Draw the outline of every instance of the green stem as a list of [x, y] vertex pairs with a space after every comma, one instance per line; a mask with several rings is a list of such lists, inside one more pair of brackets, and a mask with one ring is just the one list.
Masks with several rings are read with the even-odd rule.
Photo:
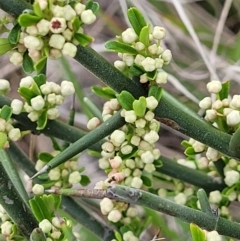
[[24, 0], [0, 0], [0, 8], [4, 11], [17, 18], [25, 9], [32, 9], [32, 5]]
[[28, 205], [24, 202], [16, 188], [9, 177], [2, 164], [2, 162], [0, 162], [0, 187], [1, 185], [0, 194], [0, 202], [1, 204], [15, 224], [16, 224], [20, 231], [27, 239], [28, 240], [31, 233], [33, 229], [38, 227], [38, 223], [37, 221], [33, 215]]
[[175, 203], [171, 201], [145, 191], [124, 186], [115, 185], [117, 186], [110, 187], [107, 191], [107, 197], [112, 199], [134, 204], [150, 208], [160, 212], [179, 218], [184, 221], [188, 223], [194, 223], [204, 229], [209, 231], [216, 230], [221, 235], [225, 235], [230, 237], [240, 239], [240, 224], [220, 217], [197, 210]]
[[191, 184], [195, 186], [200, 187], [204, 189], [209, 192], [211, 191], [218, 190], [222, 190], [225, 186], [225, 184], [221, 182], [215, 180], [215, 179], [200, 171], [192, 169], [189, 168], [179, 164], [161, 155], [160, 160], [162, 161], [163, 165], [157, 169], [158, 172], [163, 173], [174, 178], [178, 179]]
[[[114, 239], [114, 237], [113, 230], [106, 226], [105, 226], [91, 216], [86, 210], [79, 206], [77, 202], [71, 198], [69, 197], [63, 197], [62, 202], [62, 206], [64, 211], [65, 211], [78, 222], [91, 231], [97, 236], [101, 238], [102, 240], [106, 241], [110, 241]], [[66, 209], [63, 207], [67, 207]]]

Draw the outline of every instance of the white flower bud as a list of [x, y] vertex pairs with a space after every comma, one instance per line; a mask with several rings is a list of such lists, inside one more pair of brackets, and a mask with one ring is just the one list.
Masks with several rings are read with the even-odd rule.
[[142, 62], [145, 58], [143, 55], [139, 54], [137, 54], [134, 60], [134, 63], [140, 66], [142, 66]]
[[81, 180], [81, 176], [79, 172], [77, 171], [73, 171], [75, 172], [70, 173], [68, 181], [70, 184], [76, 184], [80, 182]]
[[[23, 103], [22, 101], [17, 99], [13, 99], [11, 103], [12, 110], [13, 114], [17, 115], [21, 113], [23, 107]], [[1, 84], [1, 80], [0, 82]]]
[[216, 111], [212, 109], [208, 109], [210, 110], [206, 110], [205, 120], [206, 119], [208, 121], [214, 121], [217, 117]]
[[61, 231], [55, 231], [51, 233], [51, 236], [54, 240], [58, 240], [62, 234]]
[[33, 122], [37, 121], [39, 117], [39, 113], [36, 111], [32, 111], [28, 114], [28, 118]]
[[200, 152], [204, 151], [205, 147], [206, 146], [202, 143], [197, 141], [196, 140], [192, 146], [195, 152]]
[[157, 99], [153, 96], [150, 96], [146, 98], [147, 109], [148, 108], [150, 110], [154, 110], [158, 105], [158, 103]]
[[210, 97], [206, 97], [199, 102], [199, 106], [200, 108], [205, 110], [210, 108], [212, 103], [212, 101]]
[[73, 36], [73, 32], [69, 29], [67, 27], [67, 30], [66, 28], [62, 34], [66, 40], [67, 41], [71, 41], [71, 40]]
[[76, 13], [73, 8], [69, 5], [65, 5], [63, 8], [63, 18], [67, 21], [71, 21], [76, 15]]
[[34, 61], [32, 62], [36, 62], [35, 63], [39, 61], [41, 57], [42, 56], [40, 51], [38, 50], [33, 49], [29, 49], [28, 52], [29, 57]]
[[35, 163], [35, 167], [36, 171], [38, 171], [42, 169], [45, 165], [46, 163], [40, 160], [37, 160], [36, 165]]
[[38, 2], [41, 10], [45, 10], [47, 8], [48, 4], [47, 0], [36, 0], [36, 2]]
[[30, 88], [32, 84], [34, 81], [34, 79], [30, 76], [26, 76], [28, 77], [22, 78], [20, 81], [20, 85], [19, 83], [20, 87], [23, 87]]
[[129, 66], [133, 65], [134, 61], [134, 56], [130, 54], [125, 53], [123, 54], [123, 58], [122, 58], [124, 63], [128, 66]]
[[49, 42], [49, 46], [50, 46], [56, 49], [62, 49], [64, 45], [65, 41], [65, 38], [60, 34], [53, 34], [50, 38]]
[[164, 63], [165, 64], [169, 64], [169, 62], [170, 62], [172, 58], [172, 54], [170, 50], [168, 49], [166, 50], [162, 53], [161, 58], [163, 59]]
[[154, 164], [147, 164], [144, 166], [144, 170], [150, 173], [154, 172], [156, 169]]
[[39, 224], [39, 226], [42, 230], [44, 233], [49, 233], [52, 229], [52, 225], [47, 219], [43, 219]]
[[63, 96], [67, 96], [71, 95], [75, 93], [75, 89], [73, 83], [65, 80], [66, 81], [62, 81], [61, 84], [61, 93]]
[[212, 231], [210, 232], [206, 232], [206, 235], [207, 241], [222, 241], [222, 239], [220, 235], [219, 235], [217, 231]]
[[220, 100], [216, 100], [214, 103], [213, 101], [212, 108], [217, 110], [222, 108], [223, 106], [222, 101]]
[[148, 51], [151, 53], [149, 54], [156, 55], [158, 51], [158, 47], [157, 44], [153, 44], [148, 47]]
[[183, 193], [178, 193], [174, 198], [175, 202], [181, 205], [185, 205], [187, 201], [187, 198], [185, 194]]
[[140, 83], [144, 83], [148, 82], [147, 74], [145, 73], [146, 74], [142, 74], [140, 77]]
[[152, 31], [153, 38], [157, 40], [161, 40], [165, 38], [166, 34], [165, 28], [157, 26], [156, 25], [153, 29], [153, 33]]
[[135, 45], [135, 49], [140, 52], [141, 51], [145, 49], [145, 45], [141, 42], [136, 42]]
[[32, 36], [37, 36], [38, 34], [38, 30], [36, 25], [33, 25], [28, 27], [27, 26], [26, 31], [27, 33]]
[[120, 150], [123, 155], [127, 155], [131, 153], [133, 149], [134, 148], [130, 145], [125, 145], [120, 147], [122, 148]]
[[59, 18], [63, 17], [63, 13], [64, 15], [63, 11], [63, 7], [62, 7], [58, 5], [53, 5], [52, 12], [53, 16], [56, 17], [61, 17]]
[[38, 35], [39, 34], [43, 36], [47, 35], [48, 34], [50, 29], [49, 30], [50, 23], [49, 21], [45, 19], [41, 19], [36, 25], [38, 31]]
[[125, 132], [124, 132], [120, 130], [116, 130], [111, 134], [110, 138], [114, 143], [119, 144], [119, 147], [125, 140]]
[[112, 212], [112, 210], [114, 206], [112, 200], [108, 198], [103, 198], [101, 202], [100, 203], [100, 208], [103, 215], [107, 215], [111, 210]]
[[133, 177], [131, 184], [131, 187], [135, 188], [139, 188], [138, 189], [142, 187], [143, 183], [142, 179], [139, 177]]
[[130, 123], [134, 123], [136, 121], [137, 117], [134, 111], [132, 110], [128, 110], [130, 111], [125, 111], [125, 117], [124, 117], [126, 122]]
[[115, 157], [110, 159], [109, 161], [112, 168], [115, 169], [119, 168], [122, 164], [122, 158], [119, 156], [115, 156]]
[[6, 94], [10, 91], [11, 87], [10, 89], [10, 84], [8, 80], [2, 79], [0, 79], [0, 92], [4, 94]]
[[87, 124], [87, 128], [90, 130], [93, 130], [94, 129], [101, 124], [101, 121], [96, 117], [94, 117], [90, 119]]
[[23, 60], [23, 58], [22, 54], [16, 51], [13, 51], [11, 54], [11, 55], [9, 59], [11, 63], [15, 65], [19, 65], [22, 64]]
[[141, 154], [141, 159], [145, 164], [152, 163], [153, 163], [154, 159], [154, 156], [151, 151], [147, 151]]
[[9, 237], [11, 235], [12, 231], [13, 224], [9, 221], [6, 221], [2, 223], [1, 226], [1, 231], [2, 235], [6, 236], [4, 237]]
[[40, 39], [34, 36], [26, 36], [24, 39], [24, 43], [25, 47], [29, 49], [40, 50], [43, 48], [44, 44], [42, 40], [43, 39]]
[[147, 123], [145, 119], [141, 118], [139, 120], [138, 118], [135, 122], [135, 126], [138, 128], [144, 128], [146, 124]]
[[215, 190], [217, 191], [213, 191], [209, 193], [209, 202], [214, 203], [212, 204], [217, 204], [221, 201], [222, 197], [221, 193], [219, 192], [221, 191]]
[[165, 198], [167, 196], [167, 192], [166, 189], [162, 188], [161, 187], [158, 191], [158, 196]]
[[31, 99], [30, 103], [31, 101], [31, 104], [32, 108], [37, 111], [41, 110], [45, 106], [45, 102], [42, 96], [39, 95]]
[[60, 229], [62, 228], [62, 224], [65, 222], [63, 218], [59, 217], [53, 217], [52, 220], [52, 225], [57, 228]]
[[210, 93], [214, 93], [216, 94], [220, 92], [222, 88], [222, 86], [221, 82], [217, 80], [214, 80], [212, 81], [207, 84], [207, 88], [209, 92]]
[[197, 164], [199, 169], [203, 169], [208, 167], [209, 162], [207, 158], [206, 157], [202, 157], [198, 159], [197, 160]]
[[236, 200], [237, 196], [237, 195], [236, 191], [232, 191], [229, 195], [228, 193], [228, 196], [227, 196], [230, 201], [232, 201]]
[[238, 110], [232, 110], [226, 117], [227, 124], [230, 126], [234, 126], [239, 124], [240, 122], [240, 114]]
[[96, 17], [92, 11], [93, 10], [87, 9], [89, 10], [84, 10], [81, 14], [81, 19], [83, 23], [89, 25], [93, 23], [96, 19]]
[[60, 169], [58, 168], [53, 168], [55, 169], [51, 169], [48, 174], [49, 178], [49, 179], [54, 181], [59, 180], [61, 176]]
[[132, 170], [128, 168], [124, 168], [123, 170], [122, 168], [122, 173], [123, 173], [125, 177], [129, 177], [131, 174]]
[[231, 101], [230, 102], [231, 107], [233, 107], [235, 109], [240, 109], [240, 95], [234, 95]]
[[36, 195], [40, 195], [44, 194], [44, 186], [39, 184], [35, 184], [32, 189], [32, 192]]
[[122, 213], [118, 210], [114, 210], [116, 209], [113, 210], [112, 209], [108, 215], [108, 220], [115, 223], [119, 221], [122, 217]]
[[116, 67], [119, 71], [123, 72], [126, 68], [126, 66], [125, 62], [118, 60], [114, 62], [114, 63], [115, 69]]
[[68, 42], [64, 44], [62, 51], [63, 55], [69, 56], [73, 58], [75, 57], [77, 50], [77, 48], [74, 44], [70, 43], [69, 44]]
[[126, 213], [126, 216], [131, 217], [136, 217], [138, 213], [136, 208], [132, 207], [129, 207]]
[[98, 164], [99, 162], [99, 167], [104, 170], [110, 167], [109, 161], [105, 158], [101, 158], [100, 160], [99, 158]]
[[159, 136], [157, 132], [153, 130], [151, 130], [151, 131], [145, 134], [143, 138], [145, 141], [151, 144], [153, 144], [157, 142], [159, 138]]
[[61, 105], [64, 101], [64, 97], [61, 95], [56, 95], [55, 97], [55, 101], [56, 105]]
[[132, 145], [137, 146], [138, 146], [141, 140], [141, 138], [139, 136], [135, 135], [133, 137], [132, 135], [131, 141], [130, 141]]
[[[50, 22], [49, 27], [50, 31], [55, 34], [57, 34], [61, 33], [65, 30], [67, 26], [65, 18], [59, 17], [53, 17]], [[54, 47], [53, 45], [52, 47]]]
[[156, 63], [154, 59], [149, 57], [146, 58], [141, 62], [142, 66], [146, 72], [151, 72], [155, 70], [156, 68]]
[[128, 28], [123, 32], [122, 33], [122, 39], [124, 43], [128, 43], [129, 44], [135, 42], [138, 38], [137, 34], [135, 32], [132, 28]]
[[74, 8], [76, 13], [78, 14], [76, 15], [81, 15], [81, 13], [85, 10], [86, 6], [86, 5], [80, 3], [76, 3], [78, 4], [75, 4]]
[[125, 162], [126, 167], [131, 168], [129, 169], [134, 169], [135, 167], [135, 163], [133, 159], [127, 159]]
[[217, 161], [219, 157], [219, 155], [218, 151], [210, 147], [209, 146], [206, 153], [206, 157], [211, 161]]
[[56, 59], [54, 60], [61, 58], [62, 57], [62, 53], [61, 50], [53, 48], [51, 48], [50, 50], [49, 57], [52, 59]]
[[229, 170], [231, 171], [227, 171], [225, 174], [225, 176], [224, 180], [227, 186], [229, 186], [229, 187], [233, 185], [239, 181], [240, 176], [239, 172], [238, 172], [234, 170]]
[[21, 137], [21, 132], [19, 128], [14, 128], [10, 130], [8, 134], [8, 138], [13, 141], [16, 141], [20, 139]]
[[167, 83], [168, 74], [166, 72], [162, 71], [161, 71], [157, 73], [156, 79], [155, 79], [157, 84], [163, 84]]
[[59, 110], [56, 108], [51, 108], [47, 110], [47, 118], [51, 120], [57, 119], [60, 115]]

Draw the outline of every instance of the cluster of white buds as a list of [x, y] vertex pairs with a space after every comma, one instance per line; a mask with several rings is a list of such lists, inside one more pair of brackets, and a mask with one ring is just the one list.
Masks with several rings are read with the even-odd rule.
[[[81, 175], [77, 161], [78, 160], [72, 159], [59, 166], [54, 168], [49, 171], [48, 176], [50, 180], [55, 182], [53, 186], [59, 188], [63, 187], [68, 187], [68, 188], [75, 184], [79, 184], [81, 180]], [[38, 184], [35, 184], [32, 190], [34, 194], [39, 195], [43, 194], [44, 190], [43, 186]], [[38, 171], [44, 166], [47, 164], [43, 161], [39, 159], [36, 163], [35, 168]], [[52, 153], [53, 157], [60, 153], [56, 151], [57, 152]]]
[[[84, 31], [82, 27], [84, 24], [88, 25], [93, 23], [97, 18], [91, 9], [86, 9], [86, 5], [85, 5], [79, 1], [74, 1], [74, 4], [68, 4], [67, 1], [58, 1], [56, 4], [49, 0], [34, 0], [39, 4], [40, 8], [43, 13], [43, 16], [37, 23], [22, 29], [17, 48], [10, 52], [10, 61], [15, 65], [20, 65], [23, 61], [23, 54], [27, 49], [29, 57], [33, 60], [34, 64], [46, 56], [53, 59], [57, 59], [64, 55], [72, 57], [76, 57], [78, 41], [74, 36], [77, 33], [82, 34]], [[73, 22], [76, 22], [76, 18], [79, 23], [77, 29], [73, 27]]]
[[142, 69], [143, 73], [140, 77], [140, 82], [145, 83], [153, 80], [148, 79], [147, 73], [157, 71], [154, 81], [158, 84], [163, 84], [167, 82], [167, 77], [168, 77], [167, 73], [162, 70], [163, 65], [169, 64], [172, 58], [171, 51], [168, 49], [164, 50], [161, 46], [161, 42], [165, 37], [165, 30], [163, 27], [155, 26], [152, 31], [148, 36], [149, 40], [149, 44], [145, 45], [141, 42], [139, 40], [138, 36], [132, 28], [129, 28], [123, 32], [122, 31], [121, 37], [117, 37], [125, 43], [129, 45], [134, 48], [137, 52], [137, 54], [123, 53], [118, 53], [118, 56], [123, 60], [118, 60], [114, 62], [114, 66], [120, 70], [120, 71], [124, 72], [134, 65]]
[[219, 126], [215, 123], [219, 120], [225, 122], [228, 126], [234, 130], [238, 128], [240, 123], [240, 95], [234, 95], [231, 99], [227, 98], [221, 100], [218, 95], [221, 90], [222, 90], [223, 86], [221, 82], [217, 80], [213, 80], [207, 84], [207, 88], [209, 92], [209, 93], [214, 94], [216, 95], [216, 99], [214, 102], [210, 97], [206, 97], [199, 102], [199, 107], [207, 111], [206, 112], [205, 119], [218, 127]]
[[10, 84], [8, 80], [4, 79], [0, 79], [0, 93], [1, 95], [5, 95], [9, 92], [11, 88], [10, 89]]
[[11, 104], [14, 114], [19, 114], [23, 111], [28, 112], [28, 118], [33, 122], [37, 122], [40, 117], [43, 113], [45, 111], [47, 115], [47, 119], [53, 120], [58, 118], [60, 114], [58, 109], [56, 107], [60, 105], [64, 102], [66, 96], [73, 95], [75, 91], [73, 83], [65, 80], [61, 82], [61, 86], [53, 82], [47, 82], [39, 87], [36, 84], [34, 80], [30, 75], [26, 77], [21, 79], [20, 84], [19, 92], [21, 95], [21, 86], [29, 89], [33, 88], [37, 88], [39, 94], [23, 104], [22, 100], [14, 99]]
[[39, 224], [39, 228], [47, 235], [47, 239], [45, 240], [50, 241], [59, 240], [61, 235], [63, 235], [63, 227], [66, 227], [72, 229], [72, 222], [69, 220], [64, 219], [60, 217], [53, 217], [51, 221], [51, 222], [47, 219], [43, 219]]

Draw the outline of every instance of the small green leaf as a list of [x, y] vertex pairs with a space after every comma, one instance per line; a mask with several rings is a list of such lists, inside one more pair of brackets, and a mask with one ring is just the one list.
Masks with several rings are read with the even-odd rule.
[[160, 159], [158, 160], [154, 160], [153, 164], [154, 164], [155, 167], [159, 168], [163, 166], [163, 164], [161, 160]]
[[21, 26], [23, 27], [27, 27], [37, 24], [41, 19], [41, 17], [33, 15], [26, 13], [21, 14], [18, 18], [18, 21]]
[[91, 156], [98, 158], [102, 157], [100, 152], [92, 150], [88, 150], [87, 153]]
[[122, 155], [121, 158], [124, 160], [130, 159], [130, 158], [134, 157], [137, 151], [138, 151], [138, 147], [134, 146], [131, 153]]
[[39, 2], [35, 1], [33, 5], [34, 12], [38, 17], [43, 18], [44, 15], [42, 9], [40, 7]]
[[155, 80], [157, 75], [157, 70], [155, 70], [151, 72], [147, 72], [147, 78], [150, 80]]
[[151, 174], [145, 171], [144, 170], [142, 176], [141, 174], [141, 178], [142, 180], [144, 185], [148, 187], [151, 187], [152, 185], [152, 178]]
[[62, 199], [61, 195], [52, 195], [54, 198], [54, 206], [55, 210], [58, 210], [60, 207]]
[[9, 43], [14, 45], [18, 43], [20, 37], [21, 27], [18, 23], [16, 24], [15, 25], [10, 32], [8, 36], [8, 39]]
[[108, 99], [111, 99], [117, 97], [115, 96], [116, 94], [114, 90], [113, 90], [109, 87], [104, 87], [92, 86], [91, 88], [92, 92], [93, 92], [100, 97]]
[[122, 53], [126, 53], [134, 55], [137, 55], [138, 53], [138, 51], [134, 48], [130, 46], [127, 44], [121, 42], [115, 41], [109, 41], [105, 43], [105, 48], [112, 51]]
[[147, 26], [147, 24], [144, 17], [140, 11], [136, 8], [130, 8], [128, 11], [128, 18], [136, 34], [139, 36], [141, 31], [143, 27]]
[[116, 231], [114, 231], [114, 234], [117, 241], [123, 241], [120, 233]]
[[11, 118], [12, 114], [12, 108], [10, 106], [4, 105], [1, 110], [0, 114], [0, 118], [5, 120], [7, 121]]
[[75, 33], [74, 36], [74, 38], [78, 41], [80, 45], [84, 46], [84, 47], [91, 43], [94, 39], [90, 36], [85, 34], [79, 33]]
[[181, 143], [182, 146], [186, 148], [191, 147], [193, 146], [188, 142], [189, 141], [183, 140]]
[[30, 100], [35, 97], [36, 97], [36, 94], [28, 88], [24, 87], [20, 87], [18, 90], [19, 94], [23, 97], [28, 104], [31, 105], [31, 101]]
[[46, 126], [47, 122], [48, 119], [47, 118], [47, 111], [44, 111], [37, 121], [37, 128], [35, 129], [39, 130], [43, 130]]
[[35, 63], [33, 68], [38, 72], [39, 72], [45, 67], [47, 60], [47, 56], [43, 56], [37, 63]]
[[185, 155], [188, 156], [192, 156], [197, 154], [193, 148], [194, 147], [190, 147], [186, 148], [186, 150], [184, 152]]
[[85, 4], [86, 6], [86, 10], [90, 9], [90, 11], [91, 9], [93, 13], [96, 13], [97, 12], [99, 8], [99, 4], [96, 2], [89, 1]]
[[33, 77], [33, 78], [38, 87], [39, 87], [44, 84], [46, 83], [46, 75], [42, 74], [40, 74]]
[[48, 211], [51, 217], [54, 213], [55, 211], [56, 213], [55, 202], [55, 198], [54, 196], [56, 195], [52, 195], [53, 194], [49, 195], [42, 195], [41, 198], [45, 204], [48, 208]]
[[148, 94], [148, 96], [152, 96], [156, 98], [158, 102], [159, 102], [161, 98], [163, 93], [162, 88], [156, 85], [152, 85], [149, 89]]
[[141, 117], [143, 117], [146, 111], [147, 104], [146, 99], [146, 98], [142, 96], [138, 99], [140, 100], [134, 100], [133, 104], [132, 106], [134, 111], [136, 115], [136, 116]]
[[81, 179], [80, 184], [83, 186], [87, 186], [91, 181], [89, 177], [90, 176], [85, 175], [81, 175]]
[[11, 48], [12, 50], [14, 46], [11, 44], [7, 38], [0, 38], [0, 55], [2, 55], [11, 50]]
[[35, 199], [31, 199], [30, 201], [29, 199], [29, 203], [32, 211], [37, 220], [40, 222], [45, 218], [43, 213], [42, 212], [41, 208], [38, 204]]
[[54, 157], [49, 153], [47, 152], [42, 152], [38, 154], [38, 159], [39, 159], [44, 162], [47, 163]]
[[34, 66], [33, 62], [31, 58], [28, 54], [28, 51], [25, 51], [23, 55], [23, 61], [22, 66], [25, 73], [29, 74], [33, 72], [34, 70]]
[[132, 64], [134, 65], [131, 65], [129, 69], [129, 73], [133, 75], [134, 76], [139, 76], [143, 74], [144, 73], [143, 69], [142, 69], [138, 66], [136, 64]]
[[119, 94], [116, 95], [118, 101], [122, 107], [123, 108], [126, 110], [132, 110], [133, 108], [133, 103], [135, 99], [132, 94], [127, 91], [123, 90], [125, 91], [123, 91]]
[[149, 38], [150, 30], [150, 26], [148, 23], [148, 25], [142, 28], [139, 36], [139, 41], [142, 42], [147, 48], [149, 45]]
[[228, 98], [230, 89], [230, 81], [225, 81], [227, 82], [222, 83], [222, 88], [220, 92], [219, 91], [218, 96], [220, 99], [221, 100]]
[[79, 17], [74, 17], [72, 21], [73, 32], [76, 33], [79, 29], [81, 25], [81, 23]]
[[8, 139], [7, 135], [5, 134], [7, 133], [1, 132], [0, 133], [0, 149], [3, 148]]
[[206, 241], [206, 235], [205, 233], [200, 227], [193, 223], [191, 223], [190, 226], [191, 233], [192, 235], [193, 241]]

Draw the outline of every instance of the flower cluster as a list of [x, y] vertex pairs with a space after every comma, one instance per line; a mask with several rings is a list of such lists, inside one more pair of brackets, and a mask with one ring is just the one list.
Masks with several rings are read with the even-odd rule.
[[[33, 77], [29, 76], [22, 78], [20, 82], [20, 86], [18, 90], [22, 98], [24, 98], [26, 102], [24, 104], [21, 100], [15, 99], [11, 102], [11, 106], [13, 110], [13, 113], [17, 115], [24, 111], [28, 113], [28, 118], [33, 122], [38, 122], [38, 129], [42, 129], [45, 127], [47, 119], [52, 120], [58, 118], [60, 114], [58, 109], [56, 107], [60, 105], [64, 102], [66, 96], [74, 94], [75, 90], [73, 84], [70, 82], [65, 80], [61, 82], [61, 86], [53, 82], [46, 82], [43, 75]], [[40, 125], [40, 121], [44, 123], [44, 125]]]
[[63, 228], [73, 229], [72, 228], [72, 222], [69, 220], [64, 219], [66, 218], [57, 217], [53, 217], [51, 221], [51, 223], [48, 219], [44, 219], [39, 223], [39, 227], [47, 237], [47, 239], [45, 240], [50, 241], [59, 240], [62, 235], [63, 237]]
[[49, 0], [35, 0], [34, 7], [34, 13], [30, 13], [26, 12], [21, 15], [18, 20], [19, 24], [23, 27], [20, 32], [16, 47], [13, 51], [10, 52], [10, 61], [16, 65], [22, 64], [25, 52], [32, 59], [35, 64], [47, 57], [54, 59], [58, 59], [63, 55], [75, 57], [77, 50], [77, 45], [82, 44], [84, 45], [92, 41], [92, 38], [83, 34], [83, 30], [82, 26], [91, 24], [97, 19], [92, 9], [90, 8], [91, 4], [87, 5], [80, 3], [80, 1], [71, 1], [71, 4], [66, 1], [58, 1], [54, 3]]
[[[52, 169], [50, 171], [48, 174], [48, 178], [51, 185], [52, 186], [59, 188], [68, 188], [75, 184], [79, 184], [80, 183], [82, 178], [81, 173], [81, 172], [85, 170], [83, 168], [79, 168], [77, 161], [77, 159], [72, 159], [59, 166]], [[35, 169], [38, 171], [44, 166], [46, 165], [46, 160], [43, 154], [43, 158], [40, 154], [35, 166]], [[33, 193], [37, 195], [41, 195], [44, 191], [44, 187], [42, 185], [36, 184], [35, 184], [32, 189]], [[52, 158], [60, 153], [60, 152], [56, 151], [55, 152], [50, 155], [49, 153], [48, 156], [50, 156], [46, 159], [49, 161]]]
[[171, 61], [172, 55], [170, 49], [165, 49], [165, 51], [161, 45], [161, 41], [166, 37], [165, 29], [163, 27], [155, 26], [152, 31], [148, 36], [147, 44], [140, 40], [138, 35], [135, 32], [133, 28], [129, 28], [122, 33], [117, 39], [122, 42], [131, 46], [136, 52], [135, 54], [127, 53], [118, 53], [118, 56], [123, 60], [118, 60], [114, 62], [114, 66], [121, 71], [126, 73], [130, 71], [132, 67], [139, 69], [140, 72], [142, 72], [140, 76], [140, 82], [145, 83], [149, 81], [155, 82], [158, 84], [163, 84], [167, 82], [167, 73], [162, 70], [163, 65], [167, 65]]

